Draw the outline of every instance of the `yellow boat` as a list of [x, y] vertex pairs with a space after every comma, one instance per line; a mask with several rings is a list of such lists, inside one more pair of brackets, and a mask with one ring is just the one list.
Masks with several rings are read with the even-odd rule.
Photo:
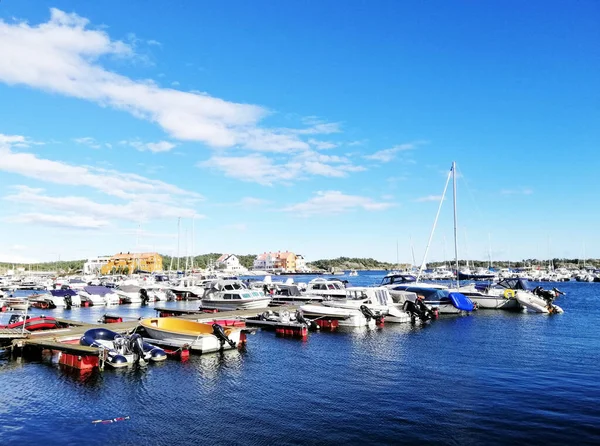
[[191, 350], [200, 353], [205, 353], [227, 349], [235, 348], [239, 345], [242, 332], [240, 327], [223, 327], [217, 324], [212, 325], [204, 323], [172, 317], [147, 318], [140, 321], [140, 325], [145, 329], [150, 338], [179, 346], [188, 345]]

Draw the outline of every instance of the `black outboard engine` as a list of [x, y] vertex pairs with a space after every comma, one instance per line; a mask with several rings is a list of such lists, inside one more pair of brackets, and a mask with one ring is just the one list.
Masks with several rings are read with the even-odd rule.
[[366, 319], [368, 321], [374, 318], [379, 325], [382, 321], [383, 317], [381, 314], [377, 314], [375, 313], [369, 308], [365, 305], [361, 305], [360, 307], [360, 311], [362, 312]]
[[419, 318], [423, 323], [433, 318], [433, 314], [431, 311], [424, 303], [421, 299], [416, 299], [415, 302], [408, 300], [404, 301], [403, 310], [410, 314], [413, 320]]
[[300, 323], [306, 325], [307, 328], [315, 330], [319, 328], [318, 324], [313, 320], [309, 320], [304, 317], [301, 311], [298, 310], [296, 313], [296, 320]]
[[233, 348], [235, 348], [236, 344], [235, 342], [230, 339], [229, 338], [226, 334], [222, 326], [216, 323], [213, 323], [212, 326], [213, 330], [213, 334], [219, 339], [221, 346], [221, 350], [223, 347], [225, 342], [226, 342]]
[[143, 347], [143, 341], [142, 337], [138, 334], [134, 334], [129, 337], [128, 342], [128, 348], [131, 352], [135, 354], [136, 358], [135, 362], [139, 362], [140, 360], [144, 360], [145, 355]]
[[149, 297], [148, 293], [146, 289], [141, 289], [140, 292], [140, 296], [142, 301], [142, 305], [147, 305], [149, 301]]
[[66, 295], [65, 297], [64, 295], [65, 307], [66, 309], [70, 310], [72, 306], [72, 298], [70, 295]]

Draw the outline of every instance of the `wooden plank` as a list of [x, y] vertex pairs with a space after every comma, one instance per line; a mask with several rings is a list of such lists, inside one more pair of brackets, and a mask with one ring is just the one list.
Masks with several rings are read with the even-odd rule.
[[30, 345], [40, 347], [44, 349], [48, 349], [55, 350], [81, 355], [94, 356], [98, 356], [100, 353], [100, 349], [93, 347], [84, 346], [76, 344], [68, 344], [49, 340], [39, 339], [30, 339], [23, 341], [23, 345]]

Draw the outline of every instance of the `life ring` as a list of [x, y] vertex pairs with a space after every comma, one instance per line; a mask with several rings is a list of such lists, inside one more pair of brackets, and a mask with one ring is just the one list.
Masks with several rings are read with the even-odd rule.
[[515, 296], [515, 291], [511, 289], [506, 289], [504, 292], [504, 298], [508, 299], [510, 298], [514, 298]]

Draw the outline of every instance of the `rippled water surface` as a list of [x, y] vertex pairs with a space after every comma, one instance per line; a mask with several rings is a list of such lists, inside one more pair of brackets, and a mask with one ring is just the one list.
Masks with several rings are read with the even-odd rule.
[[[170, 361], [126, 370], [112, 370], [84, 375], [69, 372], [49, 362], [0, 361], [0, 441], [4, 444], [197, 444], [202, 443], [231, 444], [432, 443], [455, 444], [587, 444], [600, 443], [600, 283], [565, 283], [558, 286], [568, 294], [558, 302], [566, 313], [553, 316], [482, 310], [468, 317], [444, 317], [423, 328], [389, 324], [381, 329], [310, 334], [307, 342], [277, 337], [271, 332], [259, 332], [249, 338], [246, 350], [190, 358], [187, 362]], [[46, 312], [74, 319], [95, 321], [106, 312], [128, 316], [155, 315], [152, 308], [121, 306], [110, 309], [92, 308]], [[382, 274], [362, 274], [349, 280], [354, 284], [372, 284], [378, 282]], [[96, 426], [90, 421], [130, 415], [130, 420]], [[158, 305], [196, 307], [197, 303], [172, 303]]]

